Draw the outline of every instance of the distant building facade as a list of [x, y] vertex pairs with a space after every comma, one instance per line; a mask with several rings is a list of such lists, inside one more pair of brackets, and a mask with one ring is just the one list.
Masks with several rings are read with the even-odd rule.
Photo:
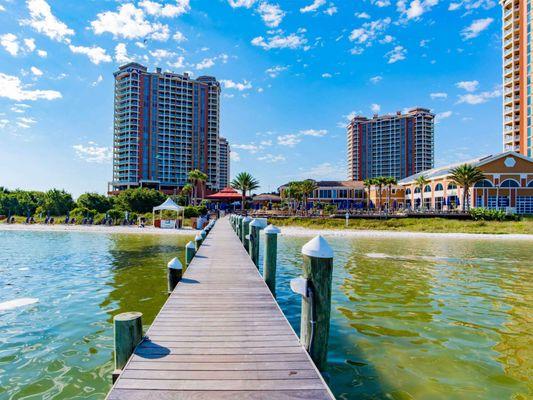
[[[470, 207], [482, 207], [492, 209], [510, 209], [519, 214], [533, 214], [533, 159], [516, 152], [506, 152], [482, 157], [471, 160], [429, 170], [406, 178], [397, 183], [404, 188], [405, 199], [404, 203], [406, 208], [411, 209], [440, 210], [465, 209], [462, 203], [463, 191], [450, 177], [453, 168], [463, 164], [467, 164], [478, 168], [483, 172], [485, 179], [478, 182], [470, 190]], [[416, 183], [416, 179], [422, 175], [430, 182], [422, 188]]]
[[186, 184], [190, 170], [199, 169], [208, 175], [206, 186], [208, 191], [218, 190], [221, 186], [219, 180], [220, 176], [219, 167], [220, 162], [219, 147], [220, 84], [214, 77], [202, 76], [192, 80], [187, 74], [163, 72], [159, 68], [154, 72], [148, 72], [147, 67], [136, 63], [130, 63], [120, 67], [115, 73], [113, 170], [113, 180], [110, 184], [110, 192], [115, 192], [129, 188], [142, 187], [154, 188], [167, 193], [174, 193]]
[[531, 32], [532, 25], [531, 18], [531, 0], [501, 0], [502, 10], [502, 36], [503, 78], [503, 145], [504, 151], [515, 151], [532, 158], [533, 154], [532, 123], [532, 71]]
[[[365, 199], [365, 188], [362, 181], [316, 181], [316, 188], [307, 200], [308, 202], [308, 206], [315, 206], [322, 203], [336, 205], [340, 210], [356, 208], [363, 208]], [[286, 184], [279, 187], [278, 190], [282, 198], [287, 198], [285, 192], [290, 184]]]
[[230, 184], [230, 157], [231, 149], [229, 144], [226, 138], [220, 136], [219, 141], [219, 185], [221, 189], [228, 187]]
[[416, 173], [433, 168], [434, 162], [434, 115], [429, 109], [421, 108], [414, 108], [403, 114], [399, 112], [393, 115], [375, 116], [371, 119], [360, 116], [354, 117], [347, 127], [347, 143], [348, 173], [349, 179], [356, 181], [383, 176], [389, 176], [401, 179]]

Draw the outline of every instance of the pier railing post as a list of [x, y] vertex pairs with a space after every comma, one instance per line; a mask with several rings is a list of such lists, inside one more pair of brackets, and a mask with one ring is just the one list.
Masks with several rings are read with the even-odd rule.
[[196, 252], [196, 247], [194, 242], [190, 241], [186, 244], [185, 249], [185, 256], [186, 266], [188, 267], [192, 260]]
[[244, 234], [244, 222], [246, 218], [247, 217], [242, 216], [240, 217], [239, 226], [239, 237], [242, 243], [244, 244], [244, 239], [245, 241]]
[[258, 269], [259, 267], [259, 258], [260, 236], [260, 230], [266, 227], [262, 220], [258, 219], [253, 219], [250, 223], [250, 236], [249, 234], [250, 240], [250, 255], [252, 260]]
[[203, 240], [201, 235], [199, 234], [198, 233], [195, 237], [195, 246], [196, 252], [198, 251], [201, 245]]
[[249, 239], [246, 237], [249, 235], [250, 231], [250, 224], [252, 220], [250, 217], [246, 216], [243, 220], [243, 230], [242, 234], [241, 239], [245, 248], [248, 253], [249, 251]]
[[181, 262], [177, 258], [173, 258], [167, 265], [168, 273], [168, 294], [170, 295], [182, 277], [183, 268]]
[[322, 371], [326, 368], [330, 323], [333, 258], [333, 251], [325, 239], [320, 234], [303, 246], [302, 251], [304, 261], [303, 266], [303, 278], [307, 280], [307, 296], [302, 296], [301, 323], [301, 342], [308, 351], [318, 369]]
[[115, 360], [115, 370], [113, 373], [113, 382], [116, 380], [132, 354], [135, 348], [142, 340], [142, 313], [138, 312], [127, 312], [119, 314], [114, 317], [114, 338]]
[[263, 277], [273, 296], [276, 297], [276, 280], [277, 258], [277, 239], [280, 229], [271, 224], [264, 229], [265, 237], [265, 247], [263, 269]]
[[201, 231], [200, 234], [202, 238], [202, 244], [203, 242], [207, 236], [207, 232], [205, 229]]

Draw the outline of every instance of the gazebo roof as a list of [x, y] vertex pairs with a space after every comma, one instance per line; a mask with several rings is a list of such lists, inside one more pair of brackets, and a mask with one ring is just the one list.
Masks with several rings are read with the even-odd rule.
[[165, 200], [165, 202], [160, 205], [153, 208], [153, 211], [163, 210], [167, 210], [180, 211], [184, 209], [184, 207], [177, 205], [170, 197]]
[[243, 196], [234, 189], [230, 187], [227, 187], [222, 190], [218, 192], [208, 196], [206, 196], [207, 199], [214, 200], [227, 200], [231, 201], [236, 200], [241, 200]]

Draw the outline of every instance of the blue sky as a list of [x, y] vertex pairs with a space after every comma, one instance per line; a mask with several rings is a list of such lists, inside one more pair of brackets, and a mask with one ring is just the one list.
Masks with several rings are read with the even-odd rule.
[[432, 109], [438, 116], [435, 141], [436, 165], [501, 151], [501, 7], [493, 0], [440, 1], [436, 0], [395, 1], [391, 0], [160, 0], [146, 1], [83, 0], [0, 0], [0, 186], [40, 189], [61, 187], [77, 195], [85, 191], [105, 192], [112, 173], [111, 158], [113, 103], [113, 70], [130, 59], [149, 66], [198, 75], [215, 75], [222, 83], [221, 134], [229, 139], [233, 149], [232, 174], [245, 170], [257, 176], [266, 192], [293, 178], [338, 179], [346, 178], [346, 121], [351, 114], [393, 113], [416, 105]]

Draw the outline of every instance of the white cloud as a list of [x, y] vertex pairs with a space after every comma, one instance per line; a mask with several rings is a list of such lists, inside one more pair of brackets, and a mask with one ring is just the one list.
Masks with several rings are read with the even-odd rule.
[[282, 135], [277, 137], [277, 141], [278, 145], [290, 147], [294, 147], [296, 145], [301, 142], [301, 137], [300, 139], [299, 135], [293, 134], [288, 134], [286, 135]]
[[490, 9], [496, 6], [497, 2], [492, 0], [463, 0], [459, 2], [453, 2], [449, 4], [448, 11], [454, 11], [463, 8], [469, 12], [476, 9], [482, 8], [486, 10]]
[[92, 87], [95, 87], [100, 84], [103, 80], [104, 79], [102, 75], [99, 75], [97, 79], [93, 82], [91, 84]]
[[11, 33], [7, 33], [0, 36], [0, 44], [7, 52], [13, 56], [17, 56], [19, 52], [20, 48], [20, 45], [18, 41], [17, 36]]
[[424, 39], [420, 41], [419, 44], [420, 47], [426, 47], [427, 45], [430, 41], [429, 39]]
[[322, 137], [326, 135], [327, 135], [328, 131], [324, 129], [317, 130], [315, 129], [308, 129], [306, 130], [301, 130], [299, 133], [304, 136]]
[[0, 12], [4, 12], [5, 11], [5, 7], [1, 5], [0, 6]]
[[90, 46], [92, 47], [68, 45], [71, 51], [76, 54], [83, 54], [87, 56], [92, 63], [97, 65], [103, 62], [112, 62], [112, 57], [106, 53], [106, 50], [98, 46]]
[[180, 57], [177, 57], [176, 61], [172, 62], [167, 62], [167, 65], [170, 67], [177, 69], [181, 69], [185, 67], [185, 60], [183, 56], [178, 56]]
[[266, 26], [273, 28], [277, 27], [282, 21], [285, 15], [285, 13], [278, 4], [272, 4], [265, 2], [261, 2], [258, 7], [257, 11], [261, 17]]
[[110, 33], [115, 37], [121, 37], [127, 39], [135, 39], [148, 37], [157, 40], [166, 41], [169, 36], [169, 30], [168, 26], [157, 22], [151, 22], [145, 19], [145, 14], [143, 10], [130, 3], [119, 5], [118, 12], [108, 11], [97, 14], [97, 18], [91, 22], [91, 27], [95, 34], [99, 35], [105, 33]]
[[263, 156], [259, 157], [258, 158], [259, 161], [264, 161], [268, 163], [275, 163], [283, 161], [287, 160], [286, 159], [283, 155], [275, 155], [268, 153]]
[[478, 36], [482, 32], [488, 28], [493, 21], [493, 18], [487, 18], [483, 19], [478, 19], [473, 21], [469, 26], [464, 28], [461, 32], [461, 34], [465, 40], [472, 39]]
[[203, 60], [195, 65], [195, 68], [198, 70], [209, 68], [215, 65], [214, 59], [212, 58], [207, 58]]
[[406, 20], [417, 19], [427, 12], [431, 10], [432, 7], [438, 4], [439, 0], [413, 0], [407, 5], [407, 1], [401, 0], [397, 2], [397, 9]]
[[394, 47], [394, 49], [385, 54], [385, 57], [388, 58], [388, 63], [391, 64], [405, 59], [406, 57], [407, 50], [402, 46], [399, 45]]
[[214, 66], [216, 61], [218, 60], [222, 60], [222, 63], [226, 63], [230, 57], [226, 54], [220, 54], [219, 56], [208, 58], [203, 59], [203, 60], [195, 65], [195, 68], [198, 70], [206, 69]]
[[144, 1], [139, 2], [139, 6], [145, 10], [147, 14], [155, 16], [173, 18], [188, 12], [190, 9], [189, 0], [177, 0], [175, 5], [171, 4], [167, 4], [163, 5], [159, 3], [147, 0], [142, 0]]
[[229, 5], [233, 8], [238, 8], [240, 7], [249, 8], [256, 3], [256, 0], [228, 0]]
[[15, 104], [9, 109], [13, 112], [17, 113], [22, 114], [26, 112], [28, 108], [30, 108], [32, 107], [26, 104], [16, 103], [18, 104]]
[[127, 52], [127, 48], [125, 43], [119, 43], [115, 48], [115, 55], [114, 57], [116, 62], [119, 63], [124, 64], [132, 61], [132, 58], [129, 57]]
[[242, 159], [240, 159], [240, 154], [238, 152], [231, 150], [230, 155], [230, 157], [231, 161], [238, 162]]
[[17, 126], [24, 129], [28, 129], [32, 127], [31, 126], [37, 123], [37, 122], [34, 118], [28, 117], [18, 117], [16, 122]]
[[391, 2], [388, 0], [371, 0], [372, 4], [373, 4], [380, 8], [385, 7], [387, 7], [391, 5]]
[[0, 119], [0, 129], [2, 129], [6, 127], [10, 122], [8, 119]]
[[383, 78], [383, 77], [378, 75], [378, 76], [371, 77], [370, 80], [371, 83], [376, 84], [380, 82]]
[[243, 91], [252, 89], [252, 83], [244, 79], [242, 83], [235, 82], [231, 80], [222, 80], [219, 82], [221, 82], [225, 89], [234, 89], [239, 91]]
[[470, 93], [464, 95], [460, 95], [458, 102], [459, 104], [464, 103], [472, 105], [482, 104], [493, 98], [500, 97], [502, 93], [498, 90], [493, 90], [495, 91], [487, 92], [489, 91], [474, 94]]
[[102, 164], [109, 163], [112, 159], [112, 149], [109, 147], [100, 146], [96, 143], [91, 141], [87, 145], [81, 144], [77, 144], [72, 146], [78, 158], [85, 161], [89, 163], [95, 163]]
[[303, 47], [307, 43], [307, 39], [301, 34], [291, 33], [290, 35], [284, 36], [280, 34], [276, 34], [273, 36], [271, 36], [266, 39], [261, 36], [254, 38], [251, 42], [254, 46], [259, 46], [266, 50], [286, 48], [291, 49], [297, 49]]
[[251, 143], [249, 144], [232, 144], [231, 147], [233, 149], [238, 149], [247, 151], [253, 154], [257, 153], [258, 151], [262, 149], [262, 147], [255, 144], [256, 143]]
[[453, 114], [453, 112], [451, 111], [446, 111], [444, 112], [443, 112], [436, 114], [435, 118], [435, 122], [438, 123], [444, 119], [451, 117]]
[[176, 31], [172, 38], [179, 43], [183, 42], [187, 40], [183, 33], [179, 31]]
[[379, 113], [381, 109], [381, 106], [379, 104], [373, 103], [370, 108], [373, 113]]
[[328, 162], [326, 162], [310, 168], [306, 169], [300, 175], [302, 179], [329, 180], [342, 179], [346, 179], [344, 172], [345, 167], [342, 165], [334, 165]]
[[43, 74], [43, 72], [38, 68], [34, 66], [33, 65], [30, 69], [30, 70], [32, 73], [34, 75], [38, 77], [42, 76]]
[[30, 26], [38, 32], [45, 35], [51, 39], [59, 42], [64, 41], [68, 43], [70, 42], [69, 37], [75, 34], [74, 30], [70, 28], [56, 17], [52, 13], [50, 5], [44, 0], [28, 0], [26, 2], [30, 15], [30, 19], [26, 19], [19, 21], [23, 25]]
[[25, 40], [24, 38], [24, 43], [27, 49], [31, 52], [33, 52], [36, 48], [35, 39], [31, 38], [26, 38]]
[[479, 83], [477, 80], [472, 80], [474, 81], [461, 81], [456, 83], [456, 87], [463, 89], [468, 92], [473, 92], [477, 90]]
[[329, 78], [332, 78], [332, 74], [330, 73], [324, 73], [320, 76], [322, 76], [322, 78], [327, 78], [325, 79]]
[[314, 0], [312, 3], [304, 7], [300, 8], [300, 12], [303, 13], [313, 12], [318, 10], [321, 6], [325, 5], [327, 1], [325, 0]]
[[279, 66], [274, 66], [264, 71], [272, 78], [276, 78], [282, 72], [287, 70], [288, 68], [288, 66], [284, 66], [278, 65]]
[[165, 49], [157, 49], [155, 50], [149, 51], [149, 54], [153, 57], [159, 60], [163, 59], [164, 58], [170, 58], [176, 56], [176, 53]]
[[331, 16], [337, 13], [338, 11], [337, 7], [331, 3], [330, 3], [329, 7], [323, 11], [325, 15], [326, 14], [330, 16]]
[[359, 12], [361, 13], [357, 13], [354, 15], [358, 18], [363, 19], [370, 19], [371, 17], [368, 13], [364, 12]]
[[36, 90], [28, 89], [22, 83], [18, 77], [0, 73], [0, 97], [2, 97], [17, 101], [34, 101], [42, 99], [49, 100], [60, 99], [62, 96], [60, 92], [53, 90]]
[[[388, 17], [383, 19], [379, 19], [374, 21], [366, 22], [359, 28], [352, 30], [348, 39], [352, 42], [354, 42], [359, 46], [352, 49], [351, 53], [355, 55], [363, 54], [364, 50], [364, 47], [371, 47], [375, 41], [381, 38], [384, 33], [393, 21]], [[383, 43], [389, 42], [393, 40], [393, 36], [387, 35], [380, 41]]]
[[38, 50], [37, 53], [39, 57], [43, 58], [47, 57], [48, 54], [47, 51], [43, 50]]
[[430, 95], [431, 99], [447, 99], [448, 96], [447, 93], [441, 92], [437, 92], [435, 93], [431, 93]]

